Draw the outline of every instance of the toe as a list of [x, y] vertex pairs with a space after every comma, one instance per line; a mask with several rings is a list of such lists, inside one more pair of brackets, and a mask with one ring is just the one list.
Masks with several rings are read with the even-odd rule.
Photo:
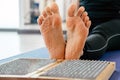
[[42, 12], [43, 17], [46, 18], [47, 16], [47, 14], [45, 10]]
[[58, 6], [55, 2], [53, 3], [52, 3], [51, 7], [51, 11], [54, 13], [58, 13], [59, 15], [59, 10]]
[[46, 11], [47, 15], [52, 15], [52, 12], [50, 8], [48, 7], [46, 7]]
[[86, 27], [89, 28], [90, 28], [91, 24], [91, 21], [90, 20], [86, 22]]
[[87, 16], [83, 19], [84, 23], [85, 23], [89, 21], [89, 17]]
[[88, 16], [88, 13], [86, 11], [82, 13], [84, 14], [81, 15], [81, 18], [85, 24], [88, 29], [91, 25], [91, 22]]
[[44, 21], [43, 16], [40, 16], [37, 20], [38, 24], [41, 25], [43, 21]]
[[77, 16], [81, 16], [84, 11], [85, 11], [85, 9], [82, 5], [78, 10], [76, 17]]
[[70, 5], [70, 7], [68, 9], [68, 15], [69, 17], [73, 17], [75, 14], [76, 8], [77, 10], [77, 5], [75, 4], [74, 4]]
[[82, 13], [84, 14], [81, 15], [81, 19], [84, 20], [84, 19], [88, 14], [86, 11]]

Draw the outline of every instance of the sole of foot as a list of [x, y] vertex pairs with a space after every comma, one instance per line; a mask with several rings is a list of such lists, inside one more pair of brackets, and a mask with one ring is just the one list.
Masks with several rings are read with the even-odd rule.
[[88, 36], [89, 30], [91, 23], [91, 21], [89, 19], [88, 14], [85, 10], [85, 8], [81, 6], [78, 10], [77, 7], [77, 5], [75, 4], [73, 4], [69, 7], [68, 12], [68, 16], [66, 21], [67, 23], [67, 38], [68, 36], [67, 40], [66, 49], [65, 55], [65, 59], [80, 59], [80, 56], [84, 55], [83, 54], [83, 50], [87, 36]]
[[61, 18], [59, 13], [59, 9], [56, 3], [52, 3], [50, 7], [46, 7], [39, 18], [38, 19], [38, 23], [40, 26], [40, 32], [42, 33], [46, 46], [47, 47], [50, 54], [50, 58], [55, 59], [64, 59], [65, 57], [65, 42], [62, 31], [62, 23]]

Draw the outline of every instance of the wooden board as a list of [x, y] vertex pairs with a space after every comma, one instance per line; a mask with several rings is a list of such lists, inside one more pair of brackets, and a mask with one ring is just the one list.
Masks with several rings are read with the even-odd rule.
[[[114, 71], [115, 69], [115, 64], [114, 62], [102, 61], [96, 61], [78, 60], [59, 60], [41, 59], [17, 59], [0, 65], [0, 80], [108, 80]], [[24, 70], [21, 70], [22, 69]]]

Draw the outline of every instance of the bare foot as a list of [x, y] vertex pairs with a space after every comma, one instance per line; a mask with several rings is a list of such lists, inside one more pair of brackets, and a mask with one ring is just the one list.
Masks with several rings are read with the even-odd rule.
[[52, 7], [46, 7], [44, 11], [43, 11], [41, 16], [40, 16], [38, 20], [38, 24], [40, 25], [40, 30], [43, 36], [44, 40], [46, 44], [46, 46], [48, 49], [50, 53], [50, 57], [53, 59], [64, 59], [65, 57], [65, 41], [63, 37], [62, 28], [62, 24], [61, 19], [59, 14], [59, 10], [57, 5], [58, 4], [54, 3], [50, 6]]
[[82, 57], [83, 53], [83, 50], [86, 39], [88, 35], [90, 24], [91, 26], [91, 21], [89, 19], [87, 12], [85, 12], [85, 8], [84, 7], [80, 7], [76, 12], [77, 7], [76, 4], [72, 4], [69, 8], [68, 11], [67, 26], [67, 33], [68, 31], [67, 35], [68, 37], [67, 42], [65, 55], [65, 59], [79, 59], [81, 55]]

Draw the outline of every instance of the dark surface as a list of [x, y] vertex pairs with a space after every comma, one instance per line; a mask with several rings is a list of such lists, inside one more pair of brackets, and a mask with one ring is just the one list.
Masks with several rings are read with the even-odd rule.
[[[42, 49], [37, 49], [29, 52], [14, 56], [6, 59], [0, 60], [0, 64], [2, 64], [6, 62], [10, 61], [17, 58], [49, 58], [49, 56], [48, 52], [46, 48], [40, 48]], [[111, 76], [110, 80], [120, 80], [120, 50], [116, 51], [114, 51], [106, 52], [100, 60], [112, 61], [116, 62], [116, 69], [112, 76]]]

